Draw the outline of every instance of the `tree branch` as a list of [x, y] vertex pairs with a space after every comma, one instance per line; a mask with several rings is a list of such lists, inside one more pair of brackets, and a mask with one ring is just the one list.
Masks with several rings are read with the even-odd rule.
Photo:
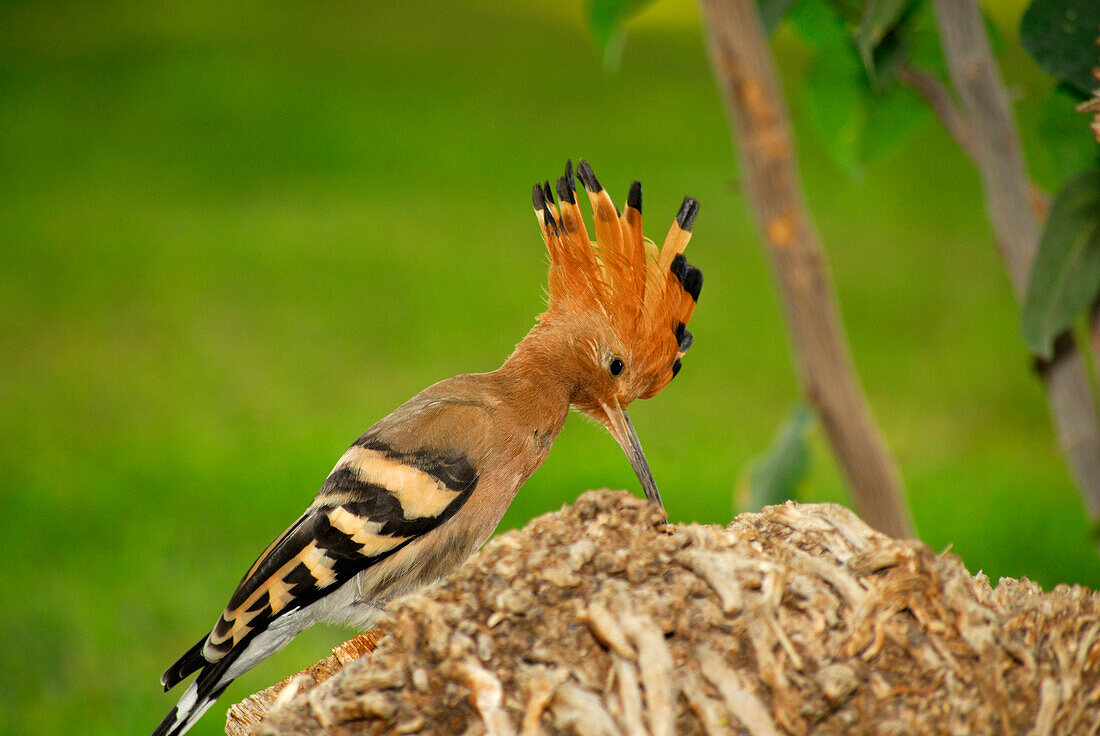
[[[937, 22], [950, 77], [972, 129], [979, 134], [973, 136], [974, 159], [980, 174], [988, 213], [1018, 300], [1023, 298], [1041, 230], [1029, 196], [1028, 183], [1015, 125], [1005, 89], [991, 53], [980, 12], [975, 0], [934, 0]], [[1061, 337], [1054, 359], [1037, 364], [1046, 387], [1052, 416], [1082, 499], [1091, 518], [1100, 517], [1100, 427], [1086, 372], [1071, 334]]]
[[[948, 89], [943, 85], [937, 77], [907, 63], [902, 61], [896, 68], [897, 79], [922, 98], [939, 119], [946, 130], [976, 166], [979, 156], [974, 137], [975, 133], [971, 124], [955, 104]], [[1046, 219], [1049, 208], [1049, 197], [1029, 180], [1027, 186], [1030, 205], [1036, 217], [1041, 220]]]
[[895, 537], [913, 536], [898, 470], [875, 424], [848, 352], [820, 242], [803, 201], [786, 108], [754, 0], [701, 0], [714, 75], [725, 96], [744, 175], [744, 182], [779, 282], [803, 388], [809, 402], [817, 409], [861, 515], [874, 527]]
[[978, 156], [972, 126], [955, 104], [948, 90], [935, 76], [913, 66], [904, 61], [896, 67], [897, 78], [924, 100], [940, 120], [946, 130], [972, 161], [976, 163]]
[[[1092, 73], [1098, 84], [1089, 99], [1077, 105], [1076, 112], [1094, 115], [1090, 123], [1090, 128], [1098, 143], [1100, 143], [1100, 67], [1092, 69]], [[1089, 333], [1089, 342], [1092, 352], [1094, 373], [1096, 378], [1100, 379], [1100, 298], [1093, 302], [1088, 321]], [[1096, 45], [1100, 47], [1100, 37], [1096, 41]]]

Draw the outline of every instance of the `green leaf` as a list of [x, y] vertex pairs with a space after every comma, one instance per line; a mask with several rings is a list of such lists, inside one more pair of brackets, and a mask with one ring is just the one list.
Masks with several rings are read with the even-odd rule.
[[1085, 95], [1100, 84], [1093, 76], [1092, 70], [1100, 66], [1100, 48], [1096, 44], [1100, 31], [1100, 2], [1096, 0], [1034, 0], [1024, 13], [1021, 23], [1020, 36], [1022, 45], [1050, 75], [1075, 87]]
[[906, 22], [906, 61], [911, 65], [943, 79], [948, 77], [947, 69], [940, 44], [938, 30], [930, 2], [920, 2]]
[[620, 60], [625, 39], [625, 22], [652, 2], [652, 0], [590, 0], [588, 8], [588, 16], [590, 28], [601, 51], [605, 67], [613, 69], [617, 67]]
[[867, 0], [854, 40], [857, 49], [871, 79], [879, 84], [880, 74], [881, 55], [894, 56], [898, 42], [893, 32], [914, 4], [915, 0]]
[[[899, 21], [874, 52], [873, 66], [878, 76], [872, 77], [844, 20], [845, 8], [827, 0], [801, 0], [791, 10], [789, 17], [794, 28], [818, 51], [803, 85], [807, 118], [833, 160], [853, 178], [859, 178], [865, 165], [888, 154], [928, 118], [929, 112], [919, 98], [893, 80], [893, 65], [914, 50], [923, 58], [936, 59], [938, 46], [934, 41], [934, 32], [924, 26], [934, 25], [927, 3], [916, 0], [899, 0], [900, 14], [888, 16]], [[876, 15], [877, 22], [886, 20], [887, 15]]]
[[763, 25], [769, 35], [778, 25], [794, 0], [757, 0], [758, 7]]
[[806, 440], [814, 418], [812, 410], [801, 404], [793, 409], [774, 441], [768, 453], [753, 464], [747, 501], [743, 505], [743, 510], [757, 511], [767, 505], [779, 504], [794, 497], [798, 486], [807, 474], [809, 467], [809, 450]]
[[1038, 119], [1038, 137], [1043, 144], [1055, 178], [1050, 188], [1055, 188], [1076, 173], [1085, 169], [1095, 160], [1100, 150], [1088, 127], [1088, 118], [1075, 110], [1080, 99], [1073, 88], [1061, 84], [1052, 91], [1043, 102]]
[[1051, 356], [1054, 342], [1094, 300], [1100, 290], [1100, 169], [1094, 168], [1079, 175], [1066, 184], [1053, 203], [1041, 238], [1025, 294], [1021, 323], [1024, 340], [1033, 353], [1046, 359]]
[[867, 164], [884, 158], [926, 121], [930, 114], [923, 102], [907, 89], [897, 84], [876, 92], [872, 90], [864, 68], [850, 43], [847, 48], [820, 55], [809, 71], [804, 88], [807, 116], [817, 136], [835, 162], [853, 178], [858, 178]]
[[862, 143], [866, 124], [869, 90], [863, 68], [852, 46], [848, 44], [846, 48], [823, 54], [817, 59], [807, 76], [805, 90], [808, 117], [820, 140], [835, 162], [854, 178], [862, 172]]
[[984, 8], [980, 8], [982, 12], [982, 17], [989, 42], [991, 50], [996, 56], [1005, 49], [1006, 43], [1004, 36], [998, 25]]
[[790, 9], [787, 16], [795, 29], [811, 46], [822, 52], [830, 52], [844, 50], [851, 47], [851, 40], [843, 17], [835, 7], [825, 0], [799, 0]]
[[860, 159], [865, 164], [884, 159], [930, 118], [931, 112], [921, 99], [910, 90], [898, 84], [892, 84], [889, 88], [869, 96], [865, 126], [860, 149]]

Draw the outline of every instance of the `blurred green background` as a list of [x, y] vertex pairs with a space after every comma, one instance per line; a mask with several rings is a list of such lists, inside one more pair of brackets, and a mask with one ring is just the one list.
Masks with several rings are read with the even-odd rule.
[[[546, 258], [528, 202], [531, 182], [558, 175], [566, 157], [586, 157], [619, 201], [633, 177], [645, 181], [648, 233], [661, 237], [686, 192], [703, 202], [689, 256], [707, 275], [685, 371], [664, 393], [631, 409], [673, 520], [723, 523], [731, 519], [733, 491], [752, 458], [762, 454], [798, 396], [776, 293], [739, 185], [725, 117], [706, 62], [696, 7], [688, 0], [662, 0], [633, 24], [618, 72], [603, 71], [579, 2], [196, 2], [184, 3], [24, 2], [0, 6], [0, 522], [7, 556], [0, 582], [0, 731], [7, 733], [148, 733], [177, 697], [160, 693], [160, 673], [208, 628], [254, 556], [305, 507], [338, 456], [372, 422], [436, 379], [499, 366], [542, 308]], [[971, 570], [1056, 583], [1100, 584], [1096, 547], [1053, 437], [1045, 401], [1019, 337], [1017, 312], [985, 219], [975, 171], [932, 120], [856, 182], [833, 164], [805, 122], [805, 48], [783, 28], [775, 42], [798, 132], [805, 188], [828, 251], [855, 359], [878, 418], [900, 462], [921, 537], [937, 550], [950, 545]], [[513, 528], [593, 487], [638, 488], [628, 464], [605, 431], [574, 416], [542, 469], [526, 484], [500, 528]], [[1051, 187], [1051, 167], [1034, 144], [1039, 96], [1052, 85], [1015, 43], [1021, 1], [988, 6], [1004, 40], [998, 52], [1015, 93], [1033, 175]], [[193, 733], [220, 734], [225, 706], [321, 657], [348, 632], [318, 628], [236, 683]], [[844, 488], [817, 431], [806, 500], [845, 500]]]

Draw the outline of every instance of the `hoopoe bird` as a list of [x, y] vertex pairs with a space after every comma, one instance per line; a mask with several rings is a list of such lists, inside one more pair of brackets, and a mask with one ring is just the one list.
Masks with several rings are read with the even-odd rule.
[[701, 290], [702, 274], [683, 257], [699, 207], [695, 199], [686, 197], [661, 249], [643, 237], [641, 184], [633, 182], [622, 215], [584, 160], [576, 171], [592, 207], [596, 241], [592, 242], [579, 208], [571, 163], [556, 183], [557, 203], [548, 181], [534, 186], [533, 204], [550, 258], [548, 309], [498, 370], [449, 378], [425, 389], [362, 434], [340, 458], [306, 511], [267, 547], [244, 576], [213, 628], [166, 671], [161, 680], [166, 692], [197, 671], [198, 676], [154, 732], [154, 736], [176, 736], [187, 731], [234, 680], [318, 621], [366, 630], [378, 610], [390, 599], [443, 578], [490, 537], [522, 484], [542, 465], [572, 406], [604, 425], [623, 449], [650, 502], [661, 503], [657, 487], [626, 409], [634, 399], [653, 397], [673, 379], [693, 338], [687, 327]]

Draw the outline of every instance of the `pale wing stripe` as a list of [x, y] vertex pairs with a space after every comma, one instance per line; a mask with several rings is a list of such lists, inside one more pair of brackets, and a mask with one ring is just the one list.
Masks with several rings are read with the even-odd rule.
[[212, 634], [211, 638], [211, 642], [217, 644], [226, 639], [231, 638], [234, 646], [238, 642], [247, 634], [251, 627], [250, 625], [253, 619], [263, 612], [263, 609], [250, 612], [243, 608], [232, 620], [232, 626], [226, 637], [218, 639], [216, 642]]
[[304, 564], [314, 577], [318, 577], [314, 568], [331, 578], [329, 585], [335, 577], [330, 567], [331, 563], [317, 546], [312, 542], [265, 581], [234, 611], [223, 613], [223, 618], [228, 614], [227, 623], [233, 623], [230, 632], [223, 638], [211, 634], [210, 639], [214, 644], [218, 643], [232, 637], [234, 646], [248, 633], [252, 619], [264, 611], [263, 607], [253, 612], [248, 610], [261, 597], [267, 592], [271, 614], [276, 614], [294, 600], [290, 587], [283, 579], [300, 564]]
[[[294, 600], [290, 587], [283, 578], [300, 564], [304, 564], [311, 574], [317, 580], [316, 587], [323, 588], [335, 582], [336, 577], [332, 568], [334, 561], [319, 548], [312, 542], [283, 566], [270, 578], [257, 588], [233, 614], [231, 619], [232, 627], [226, 638], [232, 638], [235, 645], [249, 630], [251, 621], [263, 610], [248, 612], [249, 608], [263, 595], [267, 592], [271, 613], [277, 614]], [[375, 533], [382, 525], [362, 518], [342, 508], [336, 508], [328, 514], [330, 524], [360, 545], [360, 553], [365, 557], [373, 557], [389, 551], [410, 538], [383, 535]], [[220, 642], [225, 640], [217, 637]]]
[[316, 587], [324, 588], [335, 582], [336, 577], [333, 567], [335, 560], [326, 554], [312, 542], [302, 553], [301, 560], [307, 568], [316, 581]]
[[[262, 596], [267, 592], [272, 612], [276, 613], [283, 608], [285, 604], [281, 599], [288, 593], [284, 578], [302, 562], [303, 554], [313, 545], [312, 541], [309, 546], [289, 560], [279, 570], [260, 585], [246, 600], [238, 609], [234, 618], [239, 620], [241, 612], [245, 612]], [[234, 643], [240, 639], [235, 637]]]
[[[405, 520], [439, 517], [462, 491], [453, 491], [431, 474], [392, 458], [380, 451], [353, 445], [341, 458], [334, 470], [345, 468], [353, 472], [360, 481], [384, 488], [399, 502]], [[316, 588], [323, 588], [335, 583], [334, 560], [312, 542], [256, 589], [226, 620], [232, 626], [224, 638], [211, 634], [211, 644], [232, 638], [234, 646], [249, 632], [251, 621], [264, 610], [249, 612], [249, 608], [266, 592], [271, 614], [277, 614], [294, 601], [291, 586], [283, 579], [300, 564], [304, 565], [317, 582]], [[383, 524], [357, 515], [339, 505], [327, 512], [329, 523], [360, 547], [359, 553], [365, 557], [374, 557], [391, 551], [411, 537], [379, 534]], [[317, 498], [313, 505], [333, 503], [333, 497]], [[355, 494], [350, 493], [347, 503], [353, 502]], [[269, 551], [277, 545], [278, 540], [269, 547]]]
[[[281, 576], [271, 579], [266, 588], [268, 595], [269, 606], [272, 614], [277, 614], [290, 603], [294, 600], [289, 587]], [[297, 558], [295, 560], [295, 567], [304, 560]]]
[[382, 452], [354, 445], [344, 455], [336, 467], [345, 467], [355, 472], [360, 481], [381, 486], [390, 492], [400, 503], [406, 520], [438, 517], [461, 492], [451, 490], [429, 473], [389, 457]]
[[333, 527], [347, 535], [357, 544], [361, 547], [360, 553], [365, 557], [373, 557], [391, 550], [403, 542], [407, 541], [410, 537], [384, 535], [376, 533], [381, 527], [380, 523], [359, 516], [339, 506], [328, 514], [329, 522]]

